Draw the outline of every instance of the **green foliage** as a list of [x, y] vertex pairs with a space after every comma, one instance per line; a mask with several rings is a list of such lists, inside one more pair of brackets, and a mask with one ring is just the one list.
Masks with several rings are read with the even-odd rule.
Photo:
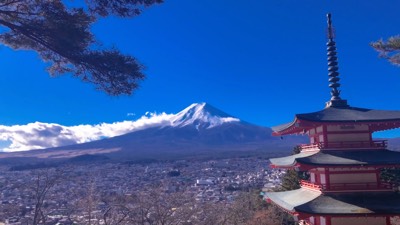
[[372, 42], [371, 45], [373, 48], [379, 52], [379, 56], [386, 59], [390, 62], [395, 65], [400, 66], [400, 35], [391, 37], [386, 41], [382, 39], [375, 42]]
[[86, 4], [88, 5], [89, 9], [92, 14], [96, 14], [103, 17], [111, 15], [117, 15], [123, 17], [130, 17], [138, 15], [141, 13], [143, 8], [148, 7], [154, 4], [163, 2], [163, 0], [85, 0]]
[[[294, 190], [300, 188], [300, 181], [303, 180], [308, 180], [310, 175], [305, 172], [301, 171], [297, 171], [294, 169], [288, 169], [281, 179], [282, 180], [281, 188], [280, 186], [279, 191], [283, 191]], [[293, 150], [293, 155], [301, 152], [301, 148], [300, 146], [296, 146]]]
[[42, 60], [49, 64], [48, 71], [51, 75], [55, 76], [68, 73], [80, 78], [85, 82], [93, 83], [97, 89], [112, 95], [129, 95], [138, 87], [138, 83], [146, 77], [143, 73], [144, 66], [133, 57], [128, 55], [123, 55], [118, 49], [104, 49], [96, 40], [89, 28], [101, 17], [113, 15], [123, 17], [130, 17], [138, 15], [146, 7], [163, 1], [161, 0], [86, 0], [86, 6], [78, 7], [68, 7], [63, 0], [1, 0], [0, 5], [0, 26], [6, 28], [0, 35], [0, 42], [16, 50], [32, 50], [38, 53]]
[[400, 186], [400, 168], [382, 168], [381, 171], [380, 176], [382, 181], [390, 183], [393, 185], [398, 186]]
[[296, 189], [300, 188], [300, 178], [298, 172], [292, 169], [288, 170], [287, 170], [286, 174], [282, 177], [281, 191], [295, 190]]

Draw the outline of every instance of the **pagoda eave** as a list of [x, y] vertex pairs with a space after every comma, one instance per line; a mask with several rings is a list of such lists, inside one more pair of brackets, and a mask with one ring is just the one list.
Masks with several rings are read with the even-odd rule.
[[291, 134], [295, 134], [304, 135], [307, 130], [308, 129], [313, 127], [314, 125], [315, 127], [315, 122], [303, 120], [301, 120], [297, 118], [295, 118], [293, 122], [272, 128], [273, 130], [272, 136], [279, 136]]
[[354, 165], [342, 164], [343, 165], [332, 164], [328, 165], [326, 164], [320, 165], [322, 164], [308, 164], [295, 162], [294, 164], [290, 165], [283, 165], [285, 166], [280, 165], [270, 164], [271, 169], [295, 169], [301, 171], [305, 171], [318, 168], [344, 168], [342, 167], [351, 168], [355, 167], [357, 168], [360, 166], [367, 166], [372, 167], [377, 169], [390, 168], [400, 168], [400, 164], [391, 164], [381, 165], [361, 164], [352, 164]]
[[296, 189], [296, 190], [281, 192], [273, 192], [265, 193], [265, 198], [286, 211], [292, 214], [298, 213], [301, 214], [317, 215], [344, 216], [356, 216], [369, 215], [373, 216], [382, 215], [397, 215], [400, 213], [400, 209], [399, 205], [389, 203], [396, 203], [400, 201], [400, 194], [395, 192], [374, 192], [362, 193], [358, 192], [352, 193], [323, 193], [319, 191], [312, 190], [305, 188]]
[[273, 127], [273, 131], [272, 136], [280, 136], [294, 134], [301, 135], [305, 134], [307, 130], [313, 127], [317, 127], [323, 125], [345, 125], [349, 124], [354, 125], [368, 125], [371, 132], [381, 131], [399, 128], [400, 126], [400, 120], [393, 120], [375, 121], [363, 120], [341, 121], [316, 121], [300, 119], [296, 117], [294, 121], [290, 123], [279, 126]]
[[300, 170], [310, 169], [320, 167], [341, 167], [364, 166], [368, 166], [376, 168], [400, 167], [400, 152], [380, 149], [374, 150], [335, 150], [331, 150], [307, 152], [303, 152], [285, 157], [275, 158], [270, 158], [271, 167], [276, 168], [290, 168], [299, 167]]
[[382, 122], [378, 123], [368, 123], [372, 132], [388, 130], [395, 129], [400, 127], [400, 121], [387, 121], [383, 123]]
[[270, 164], [270, 167], [273, 169], [290, 169], [297, 168], [301, 168], [303, 167], [299, 164], [295, 163], [296, 164], [283, 166], [280, 165]]
[[332, 213], [312, 213], [312, 214], [299, 211], [296, 211], [290, 214], [294, 215], [298, 215], [299, 218], [308, 218], [311, 216], [321, 216], [338, 217], [342, 218], [343, 217], [368, 217], [387, 216], [397, 216], [400, 214], [396, 213], [385, 213], [387, 212], [379, 213], [380, 212], [376, 213], [375, 212], [365, 213], [361, 212], [361, 213], [343, 213], [338, 214]]
[[300, 152], [300, 153], [293, 155], [292, 155], [285, 157], [275, 158], [271, 158], [269, 159], [271, 163], [270, 166], [273, 168], [292, 168], [298, 166], [300, 166], [297, 161], [298, 158], [308, 157], [313, 155], [314, 154], [319, 153], [317, 152]]

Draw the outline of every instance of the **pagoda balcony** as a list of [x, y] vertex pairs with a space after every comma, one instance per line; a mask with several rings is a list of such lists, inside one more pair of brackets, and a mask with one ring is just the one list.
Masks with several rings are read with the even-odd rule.
[[317, 190], [324, 191], [333, 191], [331, 192], [340, 191], [364, 191], [385, 190], [392, 190], [393, 186], [389, 183], [385, 183], [383, 182], [379, 183], [375, 182], [363, 183], [345, 183], [323, 184], [319, 184], [313, 183], [309, 181], [303, 180], [301, 180], [300, 183], [301, 187]]
[[302, 151], [308, 151], [338, 149], [386, 149], [388, 145], [388, 144], [387, 140], [375, 140], [371, 141], [354, 141], [332, 142], [322, 142], [311, 144], [307, 144], [299, 145]]

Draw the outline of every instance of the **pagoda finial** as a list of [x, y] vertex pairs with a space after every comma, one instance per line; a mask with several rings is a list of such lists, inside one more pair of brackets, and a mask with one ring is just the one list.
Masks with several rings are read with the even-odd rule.
[[333, 39], [334, 37], [334, 30], [332, 24], [331, 15], [329, 12], [327, 15], [328, 32], [328, 39]]
[[326, 103], [326, 107], [348, 107], [347, 102], [346, 100], [342, 100], [340, 97], [340, 90], [338, 90], [338, 87], [340, 87], [339, 79], [338, 64], [336, 54], [336, 44], [334, 40], [334, 30], [332, 24], [331, 15], [329, 12], [327, 15], [328, 31], [327, 29], [328, 37], [327, 47], [328, 65], [328, 70], [329, 82], [330, 82], [329, 86], [331, 89], [331, 100]]

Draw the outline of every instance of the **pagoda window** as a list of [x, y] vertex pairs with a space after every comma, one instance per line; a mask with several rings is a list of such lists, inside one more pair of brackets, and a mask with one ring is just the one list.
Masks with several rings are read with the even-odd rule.
[[315, 219], [312, 215], [309, 219], [310, 223], [313, 224], [315, 223]]
[[358, 183], [373, 182], [377, 182], [376, 173], [355, 173], [353, 174], [330, 174], [330, 180], [331, 184], [340, 183]]
[[326, 218], [322, 216], [320, 218], [320, 225], [327, 225], [326, 220]]
[[370, 141], [370, 137], [369, 133], [350, 133], [346, 134], [328, 134], [327, 136], [328, 142], [358, 142], [363, 141], [368, 142]]
[[363, 124], [361, 125], [329, 125], [327, 126], [327, 130], [328, 132], [332, 132], [353, 131], [364, 131], [369, 132], [369, 128], [368, 125]]
[[348, 224], [355, 225], [386, 225], [386, 217], [335, 217], [331, 218], [331, 225], [350, 225]]
[[320, 174], [320, 183], [322, 184], [326, 184], [326, 175], [324, 174]]
[[376, 173], [355, 173], [353, 174], [330, 174], [329, 177], [330, 184], [329, 185], [329, 190], [333, 191], [338, 190], [375, 190], [380, 188], [379, 185], [377, 178]]
[[323, 126], [318, 126], [316, 129], [316, 133], [322, 133], [323, 131]]
[[316, 178], [315, 173], [311, 172], [310, 175], [310, 180], [313, 184], [314, 183], [316, 182]]
[[324, 135], [323, 134], [319, 135], [319, 139], [318, 137], [319, 141], [319, 142], [323, 143], [324, 141]]
[[347, 168], [338, 168], [332, 167], [334, 168], [329, 168], [330, 171], [335, 172], [341, 172], [358, 171], [364, 172], [367, 171], [373, 171], [377, 170], [373, 167], [363, 167], [359, 168], [355, 167]]

